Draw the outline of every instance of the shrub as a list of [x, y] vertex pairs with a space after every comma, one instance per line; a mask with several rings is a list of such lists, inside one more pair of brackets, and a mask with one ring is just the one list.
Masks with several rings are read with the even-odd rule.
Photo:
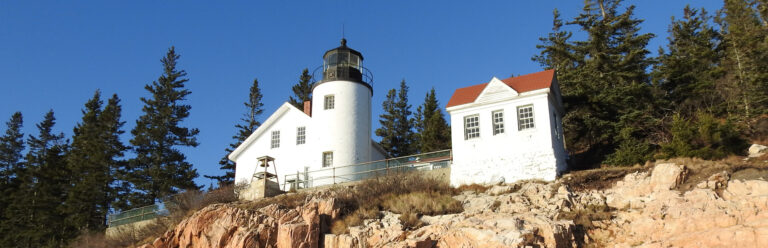
[[725, 158], [729, 155], [736, 154], [742, 154], [746, 149], [747, 145], [746, 141], [742, 138], [736, 126], [729, 121], [722, 121], [715, 119], [712, 115], [704, 113], [699, 113], [694, 120], [687, 120], [679, 116], [675, 116], [671, 125], [671, 130], [672, 140], [668, 143], [662, 144], [660, 157], [664, 158], [681, 157], [696, 157], [709, 160]]

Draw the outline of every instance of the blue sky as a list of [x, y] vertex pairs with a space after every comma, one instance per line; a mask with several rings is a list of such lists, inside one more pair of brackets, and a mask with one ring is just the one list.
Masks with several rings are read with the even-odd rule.
[[[264, 95], [265, 119], [291, 95], [291, 86], [297, 82], [302, 69], [320, 66], [323, 52], [339, 45], [343, 25], [349, 46], [363, 53], [366, 65], [374, 74], [373, 116], [375, 128], [385, 92], [405, 79], [411, 88], [409, 96], [412, 106], [420, 104], [429, 88], [435, 87], [439, 101], [444, 106], [455, 89], [488, 81], [493, 76], [501, 78], [542, 70], [530, 58], [539, 52], [534, 46], [551, 30], [553, 8], [558, 8], [566, 22], [576, 16], [582, 8], [583, 1], [342, 1], [0, 1], [0, 121], [5, 123], [15, 111], [21, 111], [25, 118], [25, 134], [37, 135], [35, 125], [49, 109], [54, 109], [58, 121], [56, 129], [70, 137], [74, 126], [80, 120], [83, 104], [99, 88], [106, 97], [116, 92], [122, 100], [126, 134], [122, 139], [126, 144], [142, 106], [139, 98], [149, 96], [143, 87], [160, 76], [162, 69], [159, 60], [172, 45], [181, 56], [178, 67], [188, 72], [187, 88], [193, 91], [186, 102], [192, 106], [191, 115], [183, 125], [200, 129], [200, 147], [182, 149], [201, 174], [196, 183], [208, 186], [211, 182], [202, 175], [220, 175], [218, 162], [235, 131], [234, 127], [245, 110], [243, 106], [252, 80], [258, 78]], [[699, 1], [650, 0], [646, 1], [626, 1], [623, 5], [636, 4], [636, 18], [644, 19], [642, 31], [656, 34], [648, 48], [654, 53], [665, 44], [671, 16], [681, 16], [683, 6], [704, 7], [712, 14], [722, 6], [722, 1], [708, 0]]]

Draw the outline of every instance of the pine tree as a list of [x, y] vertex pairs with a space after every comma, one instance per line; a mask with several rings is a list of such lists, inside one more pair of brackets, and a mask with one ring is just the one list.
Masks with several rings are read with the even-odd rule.
[[393, 148], [396, 144], [398, 138], [395, 132], [395, 121], [397, 113], [395, 109], [396, 97], [397, 93], [395, 89], [390, 89], [386, 95], [385, 100], [382, 104], [383, 112], [380, 116], [379, 122], [381, 127], [375, 130], [375, 134], [381, 138], [380, 145], [387, 153], [391, 158], [392, 154]]
[[225, 171], [224, 176], [204, 176], [207, 178], [214, 179], [218, 181], [219, 186], [232, 184], [234, 182], [235, 170], [235, 163], [228, 159], [228, 155], [252, 134], [261, 124], [257, 119], [263, 112], [263, 104], [261, 101], [263, 96], [259, 87], [258, 80], [254, 79], [253, 83], [250, 89], [249, 97], [248, 101], [243, 104], [247, 107], [247, 111], [241, 119], [243, 123], [235, 125], [238, 133], [232, 137], [235, 141], [225, 148], [225, 156], [218, 162], [221, 166], [220, 169]]
[[[730, 112], [744, 120], [766, 112], [768, 108], [768, 39], [768, 27], [762, 25], [753, 1], [739, 0], [726, 0], [721, 15], [716, 20], [721, 27], [722, 35], [726, 44], [725, 57], [722, 63], [724, 68], [727, 73], [722, 88], [726, 95], [726, 101]], [[758, 7], [766, 5], [763, 1]]]
[[423, 153], [447, 149], [451, 148], [451, 139], [450, 128], [445, 119], [435, 95], [435, 90], [433, 87], [426, 95], [423, 104], [417, 108], [417, 111], [414, 117], [418, 148], [418, 152]]
[[302, 73], [297, 84], [292, 87], [292, 89], [294, 96], [289, 97], [289, 102], [298, 109], [303, 110], [303, 105], [305, 101], [311, 101], [312, 97], [312, 91], [313, 83], [311, 82], [312, 76], [308, 73], [308, 69], [306, 67], [302, 72]]
[[23, 118], [21, 112], [15, 112], [6, 124], [7, 128], [4, 135], [0, 139], [0, 177], [3, 188], [11, 184], [11, 180], [15, 178], [15, 174], [22, 165], [22, 153], [24, 149], [23, 133], [21, 131], [23, 124]]
[[408, 102], [408, 96], [407, 96], [409, 87], [406, 84], [405, 80], [402, 80], [400, 84], [400, 88], [397, 95], [397, 100], [394, 105], [395, 114], [394, 123], [394, 131], [397, 138], [396, 139], [392, 147], [391, 156], [397, 157], [415, 154], [417, 149], [415, 141], [416, 137], [414, 131], [414, 122], [411, 118], [411, 106]]
[[24, 168], [22, 151], [24, 150], [24, 136], [21, 130], [23, 123], [23, 118], [21, 112], [15, 112], [6, 124], [7, 128], [4, 135], [0, 137], [0, 171], [2, 178], [0, 178], [0, 232], [8, 235], [0, 235], [0, 246], [10, 247], [14, 244], [5, 238], [11, 237], [10, 233], [17, 229], [10, 220], [20, 217], [12, 215], [7, 215], [8, 206], [13, 203], [12, 195], [18, 191], [21, 183], [18, 176]]
[[673, 111], [687, 118], [693, 117], [700, 110], [717, 113], [722, 105], [722, 98], [716, 88], [716, 81], [724, 75], [719, 63], [723, 56], [721, 42], [721, 38], [715, 29], [708, 24], [711, 19], [703, 9], [699, 10], [685, 6], [683, 19], [677, 21], [673, 18], [669, 30], [667, 53], [660, 49], [658, 62], [652, 73], [654, 85], [660, 88], [663, 93], [665, 102], [662, 106], [671, 106]]
[[106, 216], [110, 209], [116, 194], [114, 182], [115, 171], [119, 169], [121, 162], [118, 160], [126, 149], [119, 139], [119, 135], [124, 132], [119, 128], [124, 124], [120, 120], [120, 111], [119, 100], [115, 94], [109, 101], [108, 105], [102, 109], [101, 93], [97, 90], [93, 97], [85, 105], [81, 122], [77, 124], [73, 131], [71, 148], [67, 158], [67, 163], [72, 174], [71, 181], [73, 185], [64, 204], [67, 216], [67, 223], [77, 230], [88, 231], [104, 230], [106, 222]]
[[651, 105], [653, 97], [646, 69], [651, 63], [645, 48], [653, 35], [640, 33], [639, 24], [643, 21], [633, 18], [634, 6], [629, 6], [622, 14], [618, 10], [621, 0], [599, 0], [595, 2], [587, 2], [582, 13], [568, 24], [577, 26], [587, 33], [587, 40], [566, 42], [570, 36], [568, 33], [559, 31], [560, 23], [556, 12], [553, 31], [539, 48], [543, 52], [534, 58], [548, 68], [557, 68], [558, 79], [561, 85], [566, 114], [563, 119], [567, 143], [570, 149], [578, 152], [583, 161], [599, 162], [606, 159], [609, 164], [629, 164], [641, 162], [650, 157], [652, 150], [646, 139], [649, 128], [653, 126], [654, 107]]
[[176, 69], [177, 62], [180, 56], [176, 54], [174, 47], [171, 47], [161, 61], [164, 70], [162, 75], [155, 81], [144, 88], [152, 94], [151, 98], [142, 97], [141, 101], [145, 104], [142, 110], [143, 114], [136, 122], [136, 126], [130, 133], [134, 136], [130, 141], [137, 156], [129, 161], [130, 172], [127, 179], [134, 186], [135, 190], [131, 195], [125, 198], [130, 206], [137, 207], [154, 204], [163, 197], [178, 193], [181, 189], [199, 189], [193, 180], [198, 174], [178, 147], [196, 147], [198, 143], [196, 137], [200, 130], [181, 127], [181, 122], [190, 115], [191, 106], [182, 103], [191, 92], [184, 88], [187, 81], [185, 71]]
[[63, 133], [57, 134], [52, 133], [55, 120], [53, 111], [49, 111], [42, 122], [36, 125], [39, 131], [39, 136], [30, 136], [27, 141], [29, 150], [26, 156], [26, 165], [16, 174], [19, 181], [19, 187], [9, 195], [9, 204], [5, 214], [10, 217], [2, 226], [7, 227], [13, 227], [2, 240], [3, 245], [11, 247], [61, 247], [71, 236], [73, 232], [66, 225], [61, 203], [65, 200], [69, 189], [69, 175], [64, 158], [67, 148]]

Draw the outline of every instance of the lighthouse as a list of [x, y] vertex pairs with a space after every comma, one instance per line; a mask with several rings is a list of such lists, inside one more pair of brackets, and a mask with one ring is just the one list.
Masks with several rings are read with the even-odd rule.
[[371, 100], [373, 91], [371, 74], [363, 66], [363, 57], [361, 53], [348, 47], [344, 38], [339, 47], [327, 51], [323, 57], [322, 78], [314, 83], [313, 89], [312, 116], [313, 127], [317, 130], [316, 141], [320, 149], [324, 149], [321, 155], [323, 167], [350, 165], [371, 161]]
[[[373, 76], [363, 65], [363, 57], [361, 53], [348, 47], [346, 40], [342, 38], [340, 46], [325, 52], [321, 66], [315, 72], [311, 102], [306, 102], [304, 108], [300, 109], [286, 102], [276, 110], [242, 143], [227, 157], [236, 163], [235, 181], [237, 185], [251, 183], [258, 168], [259, 158], [268, 157], [274, 159], [276, 177], [286, 184], [301, 182], [302, 188], [357, 180], [363, 177], [360, 173], [371, 168], [359, 164], [386, 159], [386, 153], [371, 137], [371, 103], [373, 91], [372, 82]], [[285, 189], [285, 185], [280, 186]]]

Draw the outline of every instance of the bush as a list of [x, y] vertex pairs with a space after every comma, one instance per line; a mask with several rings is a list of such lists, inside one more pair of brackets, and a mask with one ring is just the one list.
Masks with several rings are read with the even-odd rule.
[[672, 140], [668, 143], [662, 144], [660, 158], [685, 157], [695, 157], [709, 160], [716, 159], [721, 159], [733, 154], [743, 154], [747, 147], [747, 143], [741, 136], [736, 126], [729, 121], [723, 121], [715, 119], [711, 114], [699, 113], [694, 120], [686, 120], [679, 116], [675, 116], [671, 125], [671, 130]]

